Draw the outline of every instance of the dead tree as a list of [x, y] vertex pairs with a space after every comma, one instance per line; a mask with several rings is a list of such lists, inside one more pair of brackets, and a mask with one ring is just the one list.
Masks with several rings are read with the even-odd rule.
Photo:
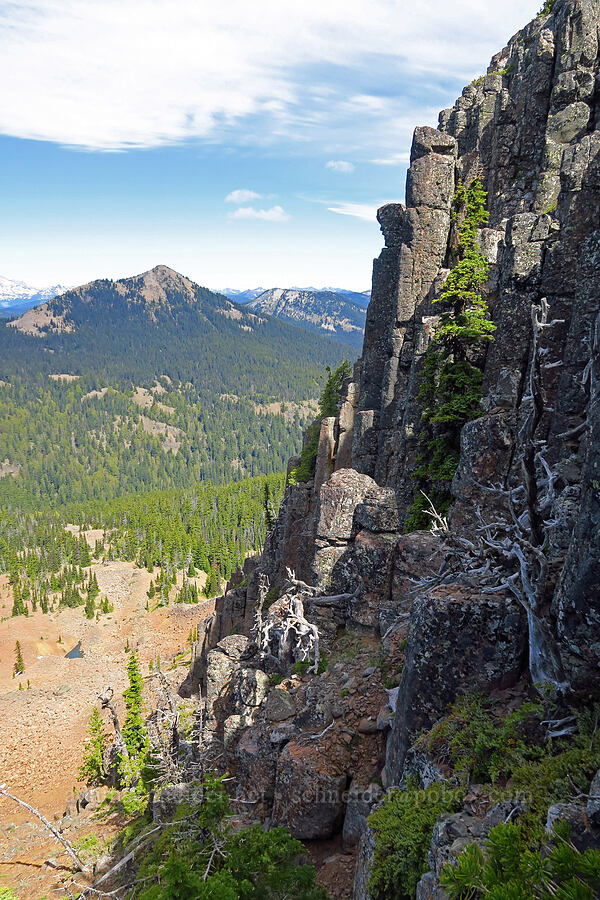
[[313, 662], [308, 671], [317, 672], [320, 658], [318, 627], [305, 618], [302, 596], [304, 586], [311, 596], [316, 590], [296, 580], [293, 573], [288, 569], [289, 587], [267, 613], [265, 618], [264, 606], [268, 590], [268, 579], [264, 574], [259, 577], [259, 593], [253, 629], [253, 637], [263, 658], [270, 659], [282, 670], [288, 667], [292, 661]]
[[121, 757], [125, 758], [129, 757], [128, 749], [123, 736], [115, 706], [113, 705], [114, 689], [109, 684], [98, 697], [100, 701], [102, 709], [108, 709], [111, 715], [115, 737], [114, 745], [116, 750]]
[[61, 843], [66, 852], [78, 869], [85, 873], [89, 872], [89, 868], [81, 859], [73, 847], [69, 842], [49, 821], [42, 813], [30, 804], [11, 793], [6, 783], [0, 784], [0, 797], [5, 797], [19, 805], [27, 810], [42, 822], [42, 823], [57, 841]]

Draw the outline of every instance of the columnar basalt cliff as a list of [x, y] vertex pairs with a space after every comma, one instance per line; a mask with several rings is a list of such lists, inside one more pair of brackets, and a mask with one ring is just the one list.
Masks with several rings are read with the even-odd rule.
[[[240, 798], [253, 794], [261, 817], [289, 827], [301, 838], [327, 837], [341, 829], [350, 847], [362, 837], [356, 896], [365, 897], [366, 814], [380, 789], [400, 784], [415, 756], [409, 752], [416, 734], [434, 723], [460, 692], [505, 690], [525, 680], [548, 681], [557, 698], [598, 691], [600, 659], [600, 95], [599, 0], [556, 0], [551, 14], [534, 19], [493, 58], [487, 74], [466, 87], [453, 108], [440, 113], [439, 127], [415, 130], [404, 205], [392, 202], [377, 212], [386, 245], [376, 262], [362, 356], [344, 390], [337, 417], [323, 420], [314, 480], [289, 487], [261, 558], [250, 560], [220, 600], [197, 654], [187, 687], [200, 690], [237, 781]], [[452, 202], [459, 180], [467, 184], [479, 177], [487, 193], [489, 220], [477, 240], [491, 267], [485, 294], [496, 330], [485, 356], [481, 415], [463, 427], [448, 527], [441, 521], [434, 530], [403, 534], [414, 497], [422, 403], [423, 358], [440, 318], [437, 298], [451, 265], [454, 230]], [[302, 600], [302, 619], [317, 626], [329, 670], [292, 674], [293, 661], [312, 658], [298, 637], [284, 661], [279, 649], [289, 639], [294, 597]], [[433, 873], [417, 896], [439, 897]], [[252, 686], [252, 703], [240, 700], [239, 680]], [[258, 670], [284, 681], [271, 689]], [[369, 800], [354, 798], [370, 788]]]

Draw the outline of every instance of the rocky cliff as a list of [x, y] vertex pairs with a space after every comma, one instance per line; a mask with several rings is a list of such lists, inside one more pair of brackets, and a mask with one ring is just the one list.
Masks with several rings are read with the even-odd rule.
[[[452, 109], [441, 112], [438, 129], [418, 128], [414, 135], [405, 204], [391, 203], [377, 212], [386, 244], [375, 264], [362, 356], [344, 389], [337, 417], [323, 420], [313, 480], [290, 486], [261, 558], [250, 561], [221, 599], [200, 646], [186, 688], [202, 692], [208, 740], [219, 741], [238, 780], [238, 799], [253, 802], [256, 813], [306, 839], [325, 838], [342, 830], [348, 848], [361, 843], [354, 896], [364, 898], [371, 839], [364, 817], [383, 789], [402, 784], [408, 770], [417, 771], [413, 744], [416, 734], [432, 726], [460, 693], [545, 689], [560, 703], [598, 691], [600, 656], [600, 142], [598, 0], [555, 0], [551, 13], [534, 19], [493, 58], [487, 74], [466, 87]], [[477, 176], [486, 190], [489, 220], [477, 240], [491, 268], [485, 294], [496, 329], [483, 361], [483, 397], [479, 416], [463, 427], [448, 519], [432, 516], [433, 530], [403, 534], [414, 495], [422, 408], [423, 360], [440, 319], [436, 301], [452, 263], [453, 199], [459, 180], [468, 185]], [[418, 888], [418, 897], [441, 897], [434, 867]]]

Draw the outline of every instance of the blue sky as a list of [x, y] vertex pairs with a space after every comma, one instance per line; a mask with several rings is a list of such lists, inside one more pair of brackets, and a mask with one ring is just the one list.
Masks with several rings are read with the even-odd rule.
[[218, 10], [206, 0], [100, 0], [86, 5], [78, 0], [32, 0], [22, 3], [0, 2], [0, 274], [41, 286], [54, 283], [77, 284], [101, 277], [119, 278], [164, 263], [210, 287], [329, 285], [365, 290], [382, 241], [373, 211], [384, 202], [402, 200], [412, 129], [419, 124], [436, 124], [437, 110], [452, 103], [464, 84], [487, 69], [490, 57], [537, 11], [540, 1], [506, 0], [501, 9], [481, 0], [407, 2], [403, 0], [255, 0], [226, 0]]

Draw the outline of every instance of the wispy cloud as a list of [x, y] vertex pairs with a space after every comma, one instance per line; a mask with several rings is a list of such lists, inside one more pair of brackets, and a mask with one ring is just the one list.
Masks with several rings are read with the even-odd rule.
[[273, 222], [284, 223], [288, 221], [291, 217], [281, 206], [277, 205], [267, 209], [257, 209], [251, 206], [241, 207], [234, 211], [228, 214], [228, 218], [239, 220], [259, 220]]
[[331, 160], [326, 163], [326, 168], [342, 173], [347, 174], [354, 172], [355, 168], [354, 164], [348, 161], [342, 160]]
[[383, 158], [377, 158], [370, 161], [374, 164], [381, 166], [402, 166], [400, 165], [408, 166], [410, 162], [410, 152], [402, 152], [400, 153], [395, 153]]
[[229, 193], [225, 198], [225, 203], [242, 204], [247, 203], [256, 199], [260, 199], [262, 195], [251, 190], [245, 189], [238, 189]]
[[374, 222], [376, 217], [377, 206], [369, 204], [347, 202], [343, 202], [328, 207], [329, 211], [342, 215], [351, 216], [372, 222]]
[[[505, 0], [501, 13], [485, 0], [423, 0], [419, 5], [403, 0], [305, 0], [299, 5], [274, 0], [232, 0], [219, 4], [148, 0], [104, 0], [100, 3], [83, 3], [79, 0], [29, 0], [0, 4], [0, 133], [96, 150], [123, 150], [203, 139], [244, 143], [282, 140], [324, 143], [334, 136], [341, 149], [350, 141], [369, 155], [385, 158], [410, 126], [423, 121], [423, 111], [434, 99], [483, 71], [493, 53], [539, 6], [539, 0]], [[411, 121], [399, 131], [398, 122], [403, 116]], [[357, 129], [356, 116], [360, 116], [364, 127]]]

